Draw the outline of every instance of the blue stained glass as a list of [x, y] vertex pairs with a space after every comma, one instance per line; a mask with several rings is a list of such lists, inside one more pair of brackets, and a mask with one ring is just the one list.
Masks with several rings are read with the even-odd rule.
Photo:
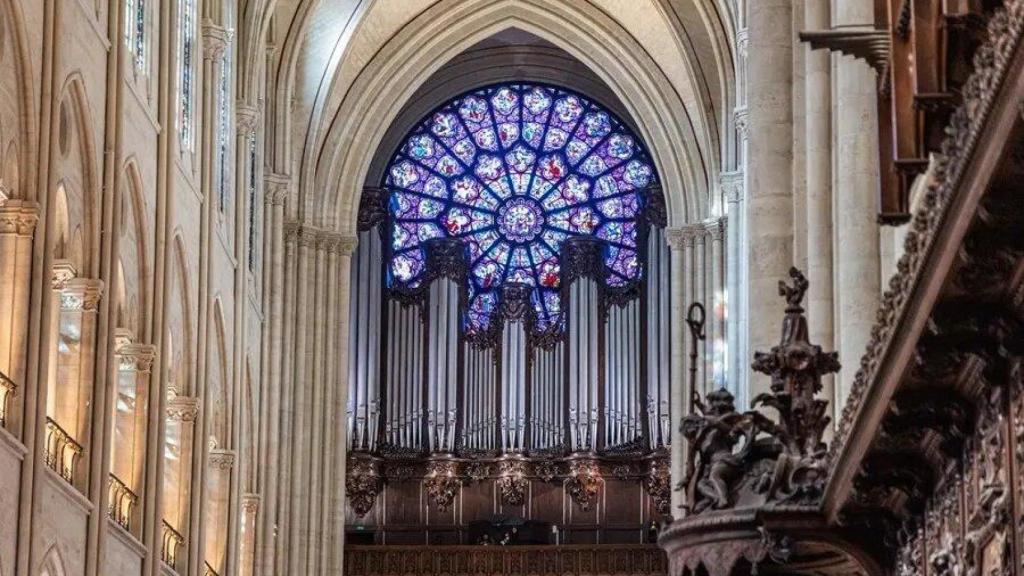
[[431, 113], [407, 136], [388, 168], [386, 185], [392, 192], [390, 211], [392, 217], [390, 275], [392, 286], [417, 287], [426, 271], [424, 241], [443, 236], [462, 238], [467, 243], [470, 262], [466, 319], [468, 331], [486, 330], [497, 303], [500, 286], [511, 280], [534, 286], [533, 302], [540, 330], [561, 323], [559, 250], [570, 236], [594, 235], [608, 242], [607, 264], [610, 286], [623, 286], [640, 278], [642, 268], [637, 247], [637, 219], [641, 209], [640, 190], [655, 181], [655, 171], [640, 141], [617, 118], [586, 97], [561, 88], [536, 84], [516, 83], [485, 87], [455, 98]]

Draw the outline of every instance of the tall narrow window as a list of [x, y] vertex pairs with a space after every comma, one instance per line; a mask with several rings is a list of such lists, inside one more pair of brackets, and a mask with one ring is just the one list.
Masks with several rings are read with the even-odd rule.
[[230, 99], [231, 88], [230, 90], [232, 60], [230, 47], [227, 48], [221, 68], [218, 91], [218, 122], [217, 147], [218, 191], [219, 208], [222, 214], [226, 212], [229, 199], [229, 188], [230, 184], [228, 151], [230, 139], [230, 120], [231, 116]]
[[148, 73], [148, 57], [146, 27], [146, 0], [125, 0], [125, 42], [129, 52], [132, 56], [132, 65], [137, 72]]
[[254, 130], [249, 133], [247, 140], [248, 179], [247, 183], [248, 203], [248, 268], [250, 272], [256, 274], [257, 251], [257, 138], [256, 131]]
[[179, 98], [178, 130], [182, 149], [192, 151], [194, 144], [194, 72], [195, 40], [195, 0], [181, 0], [179, 6], [179, 42], [178, 51], [179, 81], [180, 85]]

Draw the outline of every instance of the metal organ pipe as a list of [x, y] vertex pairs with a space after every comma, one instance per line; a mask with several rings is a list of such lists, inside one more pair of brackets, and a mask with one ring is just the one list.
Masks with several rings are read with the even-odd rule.
[[430, 424], [428, 441], [431, 452], [450, 452], [454, 450], [455, 402], [458, 372], [456, 367], [458, 348], [457, 330], [458, 326], [458, 285], [452, 279], [442, 278], [435, 281], [429, 288], [429, 310], [430, 318], [427, 380], [428, 400], [427, 417]]
[[349, 449], [372, 451], [376, 448], [380, 393], [379, 364], [381, 292], [380, 270], [382, 254], [380, 237], [376, 230], [359, 232], [359, 240], [352, 267], [350, 285], [353, 291], [350, 303], [350, 349], [349, 380], [350, 385], [349, 404]]
[[669, 286], [670, 277], [669, 268], [670, 259], [663, 229], [652, 226], [648, 241], [648, 259], [646, 283], [647, 301], [647, 341], [646, 352], [648, 379], [648, 400], [651, 449], [669, 445], [672, 433], [669, 415], [670, 405], [670, 324], [671, 296]]

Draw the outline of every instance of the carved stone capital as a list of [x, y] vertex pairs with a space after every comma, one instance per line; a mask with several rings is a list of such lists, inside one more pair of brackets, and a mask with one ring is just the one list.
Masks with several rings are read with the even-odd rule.
[[681, 250], [694, 248], [696, 236], [706, 234], [703, 223], [694, 223], [674, 228], [666, 229], [665, 234], [666, 241], [671, 250]]
[[147, 374], [151, 371], [153, 362], [156, 356], [156, 346], [149, 344], [138, 344], [129, 342], [119, 346], [116, 351], [120, 371], [136, 372], [143, 374]]
[[727, 224], [727, 216], [723, 216], [717, 219], [709, 221], [705, 223], [705, 229], [707, 234], [713, 242], [721, 242], [725, 236]]
[[289, 193], [289, 189], [291, 180], [289, 176], [274, 173], [270, 173], [265, 175], [264, 181], [265, 185], [264, 199], [266, 204], [271, 205], [283, 206]]
[[741, 202], [743, 198], [744, 172], [738, 170], [737, 171], [723, 172], [719, 175], [719, 181], [722, 192], [726, 199], [727, 203], [733, 204]]
[[236, 123], [239, 135], [247, 136], [257, 128], [261, 117], [259, 107], [240, 101], [236, 105], [235, 109], [236, 113]]
[[216, 61], [222, 59], [232, 35], [232, 32], [220, 26], [207, 19], [202, 23], [202, 42], [204, 58]]
[[31, 237], [38, 221], [39, 211], [39, 203], [20, 200], [8, 200], [0, 202], [0, 235], [7, 235], [11, 234], [23, 237]]
[[103, 280], [80, 278], [73, 278], [66, 281], [60, 295], [61, 310], [70, 311], [95, 311], [102, 297], [104, 285]]
[[212, 469], [222, 471], [228, 471], [233, 468], [236, 460], [236, 455], [235, 451], [226, 449], [214, 449], [209, 451], [208, 460], [208, 466]]
[[64, 260], [54, 261], [51, 279], [51, 288], [55, 291], [62, 291], [65, 287], [68, 281], [77, 277], [77, 270], [72, 262]]
[[340, 256], [351, 256], [358, 244], [358, 237], [354, 235], [339, 235], [336, 248], [337, 252]]
[[242, 507], [243, 513], [254, 517], [258, 512], [261, 505], [261, 495], [253, 493], [247, 493], [242, 495]]
[[180, 422], [194, 422], [198, 415], [200, 402], [198, 398], [186, 396], [175, 396], [168, 399], [166, 406], [166, 415], [169, 420]]

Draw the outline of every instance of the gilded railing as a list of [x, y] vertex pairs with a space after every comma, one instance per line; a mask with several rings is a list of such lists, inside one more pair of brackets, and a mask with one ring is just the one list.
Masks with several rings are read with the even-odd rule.
[[55, 421], [47, 416], [46, 423], [46, 464], [69, 483], [74, 483], [76, 463], [83, 452], [82, 446], [76, 441]]
[[205, 562], [205, 566], [203, 576], [219, 576], [219, 573], [208, 563], [210, 562]]
[[131, 524], [132, 513], [138, 502], [138, 496], [126, 486], [127, 485], [114, 474], [110, 474], [108, 481], [108, 513], [110, 517], [126, 530], [130, 530]]
[[2, 372], [0, 372], [0, 427], [6, 427], [8, 419], [8, 412], [11, 399], [15, 396], [17, 387], [15, 383]]
[[176, 568], [177, 558], [178, 552], [185, 542], [184, 537], [173, 527], [166, 521], [166, 520], [162, 520], [162, 527], [161, 554], [161, 559], [164, 564], [172, 568]]
[[564, 576], [664, 576], [668, 574], [666, 553], [655, 545], [605, 545], [520, 546], [346, 546], [344, 557], [345, 566], [343, 572], [346, 576], [425, 576], [439, 574], [454, 576], [538, 576], [553, 574]]

